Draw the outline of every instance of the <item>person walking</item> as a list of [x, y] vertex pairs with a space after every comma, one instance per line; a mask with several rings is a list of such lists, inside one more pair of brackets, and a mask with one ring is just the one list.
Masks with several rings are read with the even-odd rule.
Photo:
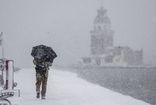
[[[33, 64], [37, 66], [35, 67], [36, 73], [36, 93], [37, 93], [36, 97], [39, 98], [40, 98], [40, 94], [41, 94], [42, 99], [45, 99], [46, 93], [47, 84], [48, 76], [49, 66], [52, 66], [53, 61], [57, 56], [57, 55], [53, 50], [52, 48], [44, 45], [40, 45], [33, 47], [31, 54], [34, 58], [33, 63], [35, 63]], [[41, 87], [41, 92], [40, 90]]]
[[50, 62], [44, 61], [46, 62], [42, 62], [36, 61], [34, 58], [33, 63], [37, 66], [35, 67], [36, 71], [36, 95], [37, 93], [36, 98], [40, 98], [40, 86], [42, 90], [41, 91], [41, 98], [43, 99], [47, 98], [44, 96], [46, 96], [46, 92], [47, 84], [48, 76], [49, 66], [52, 66], [52, 63]]

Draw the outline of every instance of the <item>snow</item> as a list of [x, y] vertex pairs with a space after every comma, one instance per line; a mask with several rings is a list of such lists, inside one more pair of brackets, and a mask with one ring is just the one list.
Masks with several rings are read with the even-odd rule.
[[15, 82], [19, 83], [18, 84], [16, 88], [20, 89], [21, 93], [19, 98], [13, 99], [17, 101], [18, 99], [18, 104], [21, 105], [149, 105], [149, 104], [139, 100], [137, 100], [129, 96], [125, 96], [121, 94], [111, 91], [102, 87], [101, 86], [90, 83], [78, 77], [77, 76], [77, 75], [73, 73], [67, 72], [51, 69], [49, 72], [49, 76], [48, 80], [47, 91], [46, 100], [38, 99], [36, 99], [35, 82], [35, 70], [33, 69], [23, 69], [13, 75], [15, 76]]

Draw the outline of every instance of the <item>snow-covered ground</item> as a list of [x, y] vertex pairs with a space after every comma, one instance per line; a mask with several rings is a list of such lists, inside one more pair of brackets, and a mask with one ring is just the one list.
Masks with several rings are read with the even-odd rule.
[[19, 105], [149, 105], [149, 104], [139, 100], [137, 100], [128, 96], [125, 96], [121, 94], [114, 92], [94, 84], [88, 82], [77, 77], [77, 75], [73, 73], [60, 71], [56, 70], [53, 69], [49, 71], [49, 75], [48, 82], [47, 91], [46, 100], [36, 99], [35, 82], [35, 70], [33, 69], [22, 69], [22, 70], [16, 73], [15, 74], [15, 82], [18, 82], [18, 86], [16, 88], [20, 89], [21, 93], [21, 94], [20, 98], [17, 98], [18, 100]]

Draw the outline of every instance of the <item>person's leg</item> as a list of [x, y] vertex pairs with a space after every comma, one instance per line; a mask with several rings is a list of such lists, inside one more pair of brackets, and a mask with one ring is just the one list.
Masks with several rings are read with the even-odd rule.
[[47, 69], [45, 76], [46, 77], [42, 79], [42, 92], [41, 90], [42, 99], [45, 99], [46, 92], [47, 86], [48, 75], [48, 71]]
[[36, 75], [36, 88], [37, 96], [35, 97], [39, 98], [40, 96], [40, 89], [42, 78], [40, 74], [38, 72]]

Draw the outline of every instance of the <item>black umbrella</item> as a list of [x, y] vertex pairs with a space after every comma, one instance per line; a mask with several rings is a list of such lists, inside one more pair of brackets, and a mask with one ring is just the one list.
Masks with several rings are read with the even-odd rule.
[[52, 48], [44, 45], [39, 45], [34, 47], [33, 48], [31, 54], [34, 58], [36, 60], [41, 62], [48, 61], [52, 63], [55, 57], [56, 59], [57, 55], [53, 50]]

